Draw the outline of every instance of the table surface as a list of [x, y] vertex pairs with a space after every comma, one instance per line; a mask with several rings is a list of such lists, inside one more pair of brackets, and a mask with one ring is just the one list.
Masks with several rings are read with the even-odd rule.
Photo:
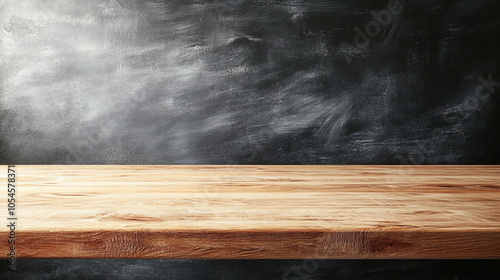
[[[254, 259], [301, 258], [428, 259], [500, 258], [500, 166], [327, 166], [267, 166], [175, 165], [171, 166], [109, 165], [21, 165], [15, 167], [16, 179], [16, 204], [18, 256], [23, 258], [107, 258]], [[0, 234], [7, 235], [8, 227], [1, 227]], [[1, 211], [1, 219], [6, 220], [7, 211]], [[6, 181], [7, 172], [2, 172], [0, 179]], [[5, 241], [2, 245], [7, 250]]]

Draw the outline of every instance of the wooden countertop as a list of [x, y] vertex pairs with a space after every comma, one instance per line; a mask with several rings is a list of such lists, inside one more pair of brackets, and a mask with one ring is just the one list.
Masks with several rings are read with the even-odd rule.
[[[16, 181], [16, 252], [19, 258], [226, 258], [249, 259], [288, 258], [403, 258], [407, 259], [418, 258], [500, 258], [500, 166], [234, 166], [186, 165], [162, 166], [90, 165], [70, 166], [40, 165], [21, 165], [15, 167]], [[0, 212], [3, 223], [7, 223], [7, 188], [4, 188]], [[8, 252], [9, 227], [3, 226], [0, 231], [5, 240], [2, 244], [2, 252]], [[1, 166], [0, 180], [7, 184], [7, 166]]]

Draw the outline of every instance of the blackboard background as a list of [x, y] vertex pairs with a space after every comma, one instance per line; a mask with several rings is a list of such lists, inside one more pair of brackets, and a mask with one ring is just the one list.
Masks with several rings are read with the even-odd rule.
[[[500, 164], [499, 134], [500, 112], [497, 92], [481, 86], [480, 78], [499, 77], [500, 4], [493, 0], [460, 1], [456, 0], [401, 1], [402, 10], [363, 48], [354, 47], [348, 53], [339, 46], [344, 42], [354, 44], [356, 26], [362, 29], [390, 2], [377, 0], [299, 1], [124, 1], [58, 1], [27, 0], [1, 4], [0, 101], [0, 164]], [[22, 260], [17, 273], [8, 272], [6, 263], [2, 263], [0, 279], [281, 279], [285, 272], [301, 264], [302, 260]], [[389, 260], [385, 261], [333, 260], [320, 262], [316, 270], [296, 279], [498, 279], [500, 263], [496, 261]]]
[[[356, 44], [356, 28], [365, 31], [380, 13], [388, 10], [389, 0], [285, 1], [229, 0], [225, 1], [183, 0], [159, 1], [105, 0], [47, 2], [40, 0], [24, 0], [2, 5], [3, 51], [0, 55], [2, 83], [0, 105], [1, 138], [0, 163], [35, 164], [500, 164], [498, 94], [483, 86], [479, 79], [494, 80], [499, 76], [500, 37], [499, 4], [493, 0], [462, 1], [446, 0], [399, 1], [400, 12], [391, 16], [384, 27], [365, 44]], [[341, 47], [344, 42], [354, 46], [346, 49]]]
[[[173, 280], [198, 279], [208, 280], [231, 279], [252, 280], [256, 279], [289, 280], [334, 280], [338, 279], [355, 280], [361, 279], [374, 280], [396, 279], [415, 280], [427, 279], [434, 280], [457, 280], [498, 279], [500, 261], [494, 260], [348, 260], [328, 260], [318, 261], [318, 267], [310, 273], [301, 269], [303, 260], [88, 260], [52, 259], [50, 260], [21, 260], [17, 275], [10, 272], [0, 272], [1, 279], [58, 279], [62, 280], [75, 279], [165, 279]], [[294, 267], [298, 267], [300, 272], [288, 274], [287, 271], [294, 271]]]

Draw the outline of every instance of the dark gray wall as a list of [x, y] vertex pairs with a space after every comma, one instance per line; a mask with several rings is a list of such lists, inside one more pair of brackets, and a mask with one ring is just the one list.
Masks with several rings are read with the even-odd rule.
[[183, 280], [189, 279], [204, 280], [330, 280], [385, 280], [389, 279], [408, 280], [498, 280], [500, 261], [494, 260], [385, 260], [321, 260], [304, 262], [300, 260], [87, 260], [53, 259], [51, 260], [22, 260], [19, 267], [20, 271], [15, 274], [4, 270], [0, 270], [0, 278], [4, 280], [17, 279], [61, 280], [76, 279], [109, 280], [156, 279]]
[[211, 1], [194, 0], [148, 1], [121, 0], [57, 1], [26, 0], [3, 3], [0, 11], [3, 47], [0, 72], [3, 83], [0, 100], [2, 137], [0, 163], [63, 164], [381, 164], [499, 164], [498, 94], [481, 83], [481, 78], [499, 77], [500, 34], [499, 3], [493, 0], [458, 1], [430, 0], [416, 1], [360, 0], [312, 1], [241, 0]]
[[[389, 0], [285, 1], [230, 0], [226, 1], [160, 0], [135, 1], [115, 0], [63, 1], [20, 0], [0, 2], [0, 164], [310, 164], [500, 164], [499, 135], [500, 112], [497, 85], [490, 82], [499, 76], [500, 36], [499, 3], [493, 0], [443, 0], [401, 1], [400, 9], [387, 16]], [[69, 260], [21, 260], [17, 274], [8, 273], [5, 263], [0, 272], [0, 279], [403, 279], [499, 279], [499, 261], [322, 261], [315, 270], [304, 271], [300, 261], [277, 261]], [[378, 19], [382, 24], [379, 31], [373, 24]]]

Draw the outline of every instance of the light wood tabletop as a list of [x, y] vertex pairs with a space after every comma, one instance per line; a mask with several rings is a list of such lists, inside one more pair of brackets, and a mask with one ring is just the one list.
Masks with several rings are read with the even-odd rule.
[[[13, 168], [15, 175], [15, 213], [8, 215], [7, 187], [2, 195], [0, 212], [3, 223], [15, 221], [16, 254], [20, 258], [228, 258], [234, 259], [361, 258], [430, 258], [435, 259], [500, 258], [500, 166], [352, 166], [306, 165], [286, 166], [162, 165], [158, 166], [122, 165], [20, 165]], [[8, 166], [1, 166], [0, 178], [7, 186]], [[0, 230], [0, 236], [8, 237], [10, 228], [3, 226]], [[2, 245], [2, 252], [8, 252], [9, 245], [6, 240]]]

